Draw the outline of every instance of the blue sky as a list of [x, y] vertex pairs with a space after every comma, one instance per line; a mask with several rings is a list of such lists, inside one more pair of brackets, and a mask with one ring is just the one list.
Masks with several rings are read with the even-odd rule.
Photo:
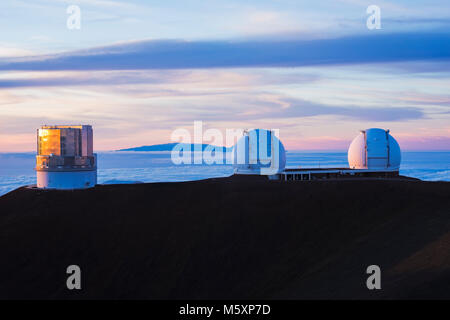
[[[7, 0], [0, 3], [0, 151], [28, 151], [34, 149], [34, 129], [44, 123], [90, 123], [94, 125], [97, 150], [116, 149], [136, 145], [168, 142], [172, 131], [181, 127], [191, 128], [194, 120], [203, 120], [207, 127], [222, 129], [262, 127], [279, 128], [282, 141], [291, 149], [345, 149], [358, 130], [368, 127], [388, 127], [404, 149], [450, 149], [450, 1], [305, 1], [291, 0], [255, 1], [183, 1], [47, 0], [21, 1]], [[73, 3], [81, 8], [81, 30], [68, 30], [66, 8]], [[381, 8], [381, 30], [368, 30], [366, 7], [374, 4]]]

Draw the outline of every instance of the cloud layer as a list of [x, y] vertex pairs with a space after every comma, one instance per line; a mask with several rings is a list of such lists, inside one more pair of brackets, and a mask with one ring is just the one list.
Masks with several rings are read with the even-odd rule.
[[401, 33], [393, 34], [375, 33], [370, 34], [331, 39], [310, 40], [306, 41], [296, 40], [201, 41], [153, 40], [127, 43], [104, 47], [51, 55], [15, 58], [5, 58], [0, 60], [0, 70], [29, 70], [40, 71], [75, 70], [178, 69], [209, 68], [250, 67], [288, 67], [337, 64], [348, 64], [421, 60], [450, 60], [450, 33]]

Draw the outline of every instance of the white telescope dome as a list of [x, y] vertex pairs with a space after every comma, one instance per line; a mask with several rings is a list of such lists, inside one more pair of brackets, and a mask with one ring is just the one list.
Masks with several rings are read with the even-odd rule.
[[273, 131], [262, 129], [256, 129], [249, 131], [244, 131], [244, 135], [238, 141], [233, 148], [233, 167], [236, 174], [247, 174], [272, 175], [280, 172], [284, 170], [286, 162], [286, 153], [283, 145], [280, 140], [276, 137]]
[[348, 157], [349, 167], [353, 169], [387, 170], [399, 170], [401, 159], [401, 153], [399, 145], [395, 139], [389, 134], [389, 130], [386, 130], [378, 128], [371, 128], [361, 132], [352, 142], [348, 150]]

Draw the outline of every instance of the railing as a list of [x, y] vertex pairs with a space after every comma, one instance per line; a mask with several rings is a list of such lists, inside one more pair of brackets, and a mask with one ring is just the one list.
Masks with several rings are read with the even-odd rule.
[[62, 170], [60, 171], [69, 170], [92, 170], [96, 169], [96, 153], [92, 156], [67, 156], [45, 155], [36, 155], [36, 170]]

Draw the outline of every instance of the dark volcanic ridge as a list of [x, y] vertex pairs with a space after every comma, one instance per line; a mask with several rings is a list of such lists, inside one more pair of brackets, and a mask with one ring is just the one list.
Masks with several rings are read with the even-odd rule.
[[[0, 197], [0, 249], [2, 260], [0, 267], [0, 298], [89, 299], [96, 298], [191, 299], [258, 298], [269, 299], [343, 299], [450, 298], [450, 183], [397, 180], [347, 180], [299, 182], [277, 182], [248, 177], [231, 177], [190, 182], [119, 185], [102, 185], [88, 190], [66, 191], [49, 191], [21, 188]], [[82, 272], [82, 291], [66, 290], [66, 267], [73, 264], [80, 265]], [[369, 291], [366, 287], [366, 267], [373, 264], [380, 265], [382, 273], [382, 290]]]

